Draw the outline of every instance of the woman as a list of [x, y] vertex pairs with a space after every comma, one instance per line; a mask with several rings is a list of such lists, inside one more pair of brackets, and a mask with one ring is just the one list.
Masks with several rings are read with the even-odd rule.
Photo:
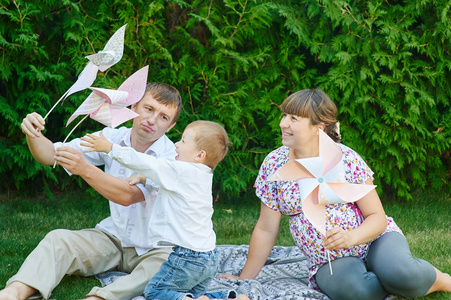
[[[319, 129], [323, 130], [336, 142], [343, 152], [343, 162], [346, 172], [346, 180], [351, 183], [360, 184], [372, 184], [372, 172], [356, 152], [340, 143], [336, 118], [337, 110], [335, 105], [325, 93], [319, 90], [306, 89], [295, 93], [286, 98], [280, 108], [283, 114], [280, 124], [283, 146], [271, 152], [264, 160], [255, 184], [257, 196], [261, 199], [261, 213], [251, 238], [247, 261], [239, 277], [228, 274], [220, 276], [229, 279], [254, 279], [259, 273], [276, 241], [279, 231], [281, 214], [290, 215], [290, 230], [296, 244], [309, 259], [309, 278], [310, 286], [319, 289], [333, 299], [383, 299], [388, 293], [408, 297], [419, 297], [435, 291], [451, 291], [451, 276], [439, 271], [426, 261], [412, 258], [407, 242], [401, 231], [391, 218], [387, 218], [377, 193], [373, 190], [355, 203], [326, 205], [326, 217], [333, 215], [335, 220], [340, 220], [338, 224], [326, 224], [326, 237], [322, 236], [307, 219], [302, 210], [298, 185], [296, 181], [266, 181], [272, 174], [290, 160], [319, 156]], [[328, 253], [330, 254], [332, 274], [329, 269]]]

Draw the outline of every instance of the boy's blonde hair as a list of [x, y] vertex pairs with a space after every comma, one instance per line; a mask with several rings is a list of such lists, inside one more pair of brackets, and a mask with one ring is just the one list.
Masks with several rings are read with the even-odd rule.
[[220, 124], [210, 121], [198, 120], [189, 124], [185, 129], [185, 130], [189, 128], [195, 130], [195, 142], [197, 146], [198, 150], [204, 150], [206, 153], [206, 157], [203, 163], [208, 166], [213, 170], [214, 170], [217, 164], [224, 158], [228, 151], [229, 141], [227, 134], [225, 130]]

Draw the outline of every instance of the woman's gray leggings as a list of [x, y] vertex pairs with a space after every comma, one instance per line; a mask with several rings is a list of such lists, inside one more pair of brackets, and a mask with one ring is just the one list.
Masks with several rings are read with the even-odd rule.
[[320, 289], [333, 300], [340, 299], [383, 299], [388, 294], [397, 295], [405, 297], [414, 298], [424, 296], [436, 280], [436, 272], [433, 266], [429, 263], [421, 259], [413, 258], [410, 251], [407, 241], [403, 235], [397, 232], [391, 232], [383, 235], [372, 243], [369, 250], [366, 263], [355, 257], [346, 257], [337, 259], [331, 262], [333, 275], [330, 274], [329, 265], [325, 264], [319, 269], [316, 275], [316, 280]]

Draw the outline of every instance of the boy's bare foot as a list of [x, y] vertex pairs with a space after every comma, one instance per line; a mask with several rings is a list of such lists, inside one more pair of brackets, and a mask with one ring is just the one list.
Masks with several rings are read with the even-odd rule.
[[[204, 295], [200, 297], [195, 299], [196, 300], [209, 300], [208, 296]], [[184, 300], [193, 300], [193, 298], [189, 297], [185, 297]]]
[[249, 297], [243, 294], [238, 295], [235, 299], [236, 300], [250, 300]]
[[0, 300], [24, 300], [35, 293], [36, 291], [35, 289], [23, 283], [15, 281], [16, 282], [13, 282], [4, 289], [0, 291]]

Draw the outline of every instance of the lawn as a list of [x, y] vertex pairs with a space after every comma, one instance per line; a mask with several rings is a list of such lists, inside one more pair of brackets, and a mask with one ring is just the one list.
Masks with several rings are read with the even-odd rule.
[[[108, 215], [108, 206], [106, 200], [101, 197], [89, 192], [82, 193], [70, 193], [66, 195], [56, 195], [52, 201], [40, 194], [33, 197], [23, 197], [16, 195], [2, 195], [0, 199], [0, 230], [2, 237], [0, 244], [0, 288], [3, 288], [8, 278], [16, 272], [26, 257], [45, 235], [48, 231], [58, 228], [79, 229], [91, 227]], [[451, 195], [434, 195], [426, 193], [419, 193], [414, 195], [415, 200], [407, 203], [400, 203], [383, 201], [387, 215], [393, 217], [398, 224], [403, 230], [409, 242], [414, 256], [424, 258], [443, 271], [451, 273], [451, 220], [449, 216], [451, 211]], [[248, 244], [254, 226], [259, 216], [259, 201], [253, 194], [228, 204], [215, 203], [214, 224], [218, 244]], [[94, 286], [98, 284], [97, 280], [90, 278], [81, 278], [73, 276], [66, 276], [52, 294], [52, 299], [81, 299]], [[294, 245], [288, 229], [288, 219], [283, 216], [280, 235], [277, 244], [287, 246]], [[451, 300], [451, 294], [435, 293], [423, 299], [446, 299]]]

